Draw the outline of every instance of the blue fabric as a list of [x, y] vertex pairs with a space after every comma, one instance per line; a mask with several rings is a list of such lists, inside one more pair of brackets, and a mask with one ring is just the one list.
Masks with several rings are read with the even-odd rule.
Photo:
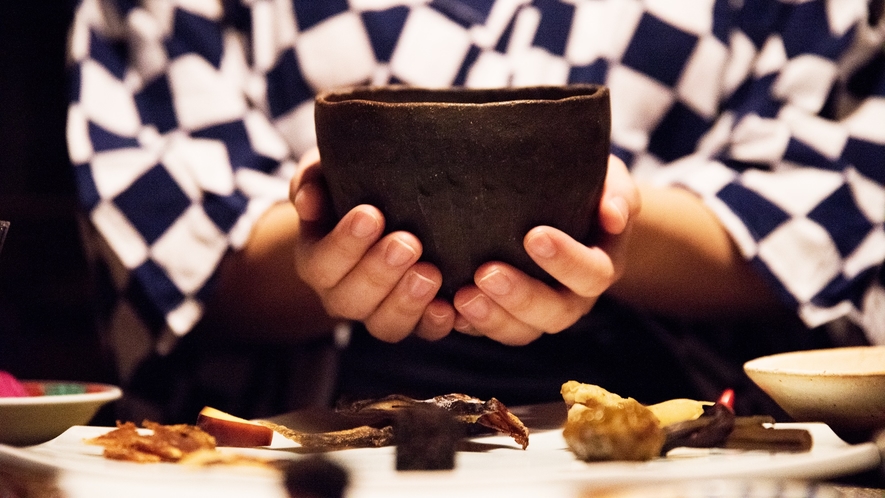
[[772, 118], [776, 117], [782, 107], [782, 103], [776, 100], [771, 98], [772, 89], [771, 88], [777, 76], [772, 74], [753, 80], [748, 80], [740, 86], [730, 99], [726, 103], [727, 108], [735, 112], [738, 118], [742, 117], [748, 114], [754, 114], [761, 117]]
[[627, 49], [622, 60], [623, 64], [655, 79], [668, 86], [673, 86], [681, 74], [682, 70], [697, 42], [697, 37], [681, 30], [649, 14], [644, 14], [641, 19], [635, 35]]
[[674, 161], [695, 151], [698, 140], [708, 131], [712, 123], [704, 119], [685, 105], [676, 102], [664, 117], [661, 123], [651, 135], [648, 150], [664, 161]]
[[298, 104], [310, 98], [313, 92], [302, 76], [294, 51], [290, 49], [285, 51], [280, 57], [276, 65], [267, 75], [267, 96], [271, 117], [278, 117], [292, 109]]
[[808, 165], [823, 169], [828, 169], [836, 171], [840, 170], [845, 166], [836, 161], [833, 161], [822, 154], [811, 146], [791, 138], [783, 155], [785, 160]]
[[597, 59], [590, 64], [582, 66], [574, 66], [570, 69], [569, 82], [576, 83], [601, 83], [605, 81], [608, 70], [608, 63], [603, 59]]
[[464, 27], [469, 27], [476, 24], [484, 24], [494, 3], [494, 0], [432, 0], [429, 5], [432, 8], [444, 14]]
[[144, 312], [155, 323], [178, 305], [184, 299], [184, 295], [170, 279], [164, 270], [151, 260], [147, 260], [132, 272], [133, 281], [142, 284], [138, 286], [145, 291]]
[[321, 1], [311, 0], [292, 0], [293, 6], [296, 13], [296, 18], [299, 30], [305, 31], [338, 14], [348, 11], [347, 0], [325, 0]]
[[263, 156], [254, 151], [251, 147], [247, 131], [242, 121], [235, 121], [216, 125], [192, 132], [192, 136], [196, 138], [202, 138], [215, 139], [225, 144], [232, 168], [249, 168], [269, 173], [276, 169], [280, 165], [277, 161]]
[[843, 257], [847, 257], [851, 253], [863, 242], [872, 225], [865, 215], [859, 209], [852, 193], [848, 187], [843, 185], [820, 203], [808, 214], [808, 218], [827, 228], [832, 235], [836, 246]]
[[475, 46], [471, 46], [468, 51], [463, 63], [454, 80], [453, 84], [457, 86], [463, 86], [466, 82], [467, 76], [469, 71], [481, 53], [481, 50]]
[[122, 80], [126, 72], [128, 51], [126, 46], [123, 42], [109, 39], [93, 31], [90, 31], [90, 52], [93, 60], [100, 64], [104, 67], [117, 78]]
[[221, 196], [209, 193], [205, 197], [203, 201], [206, 213], [221, 231], [227, 232], [232, 228], [246, 207], [248, 202], [248, 198], [240, 192], [236, 192], [226, 196]]
[[568, 35], [572, 22], [575, 6], [556, 0], [534, 0], [532, 5], [541, 10], [546, 14], [542, 17], [532, 44], [543, 48], [554, 54], [564, 54]]
[[161, 75], [148, 84], [139, 92], [134, 95], [136, 105], [143, 123], [155, 125], [160, 133], [165, 133], [174, 129], [179, 125], [173, 104], [172, 93], [166, 75]]
[[745, 207], [739, 213], [748, 230], [757, 241], [763, 239], [779, 226], [791, 217], [777, 206], [760, 195], [736, 183], [729, 183], [718, 192], [717, 196], [728, 204], [738, 208]]
[[[157, 164], [137, 180], [127, 189], [112, 200], [128, 217], [133, 225], [148, 243], [153, 243], [166, 232], [167, 228], [191, 205], [190, 199], [184, 194], [176, 181], [171, 177], [162, 164]], [[151, 192], [151, 196], [145, 197], [145, 191]]]
[[885, 155], [885, 145], [881, 144], [874, 144], [870, 142], [853, 138], [849, 138], [843, 150], [841, 158], [856, 168], [867, 177], [877, 182], [881, 185], [885, 185]]
[[788, 58], [801, 54], [814, 54], [833, 59], [841, 55], [848, 46], [853, 36], [832, 37], [824, 4], [817, 2], [797, 4], [792, 10], [791, 15], [783, 29], [782, 36]]
[[216, 67], [220, 65], [223, 52], [223, 43], [220, 26], [208, 19], [191, 13], [183, 9], [177, 8], [174, 13], [174, 23], [172, 35], [166, 43], [170, 58], [172, 58], [191, 53], [198, 55]]
[[409, 11], [407, 7], [395, 7], [381, 11], [368, 11], [361, 13], [363, 22], [367, 29], [376, 58], [380, 61], [389, 61], [393, 52]]
[[847, 300], [860, 307], [865, 295], [861, 290], [864, 286], [874, 282], [877, 272], [873, 269], [869, 269], [859, 274], [853, 278], [847, 278], [843, 275], [839, 275], [830, 282], [816, 295], [812, 299], [813, 302], [821, 306], [832, 306]]
[[96, 152], [134, 147], [138, 147], [138, 142], [135, 138], [119, 136], [104, 129], [94, 123], [89, 122], [89, 136], [94, 148]]
[[101, 197], [96, 188], [94, 180], [91, 171], [91, 166], [87, 165], [79, 165], [73, 168], [75, 184], [79, 195], [80, 202], [84, 209], [90, 211], [101, 201]]

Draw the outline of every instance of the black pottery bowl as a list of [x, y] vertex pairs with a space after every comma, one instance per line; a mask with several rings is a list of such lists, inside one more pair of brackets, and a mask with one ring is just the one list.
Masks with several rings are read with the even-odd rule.
[[608, 89], [597, 84], [503, 89], [428, 89], [403, 86], [363, 87], [318, 95], [315, 108], [316, 132], [321, 161], [336, 214], [340, 217], [363, 202], [378, 207], [387, 219], [386, 231], [406, 230], [418, 236], [424, 247], [423, 259], [437, 265], [443, 274], [442, 296], [450, 299], [458, 288], [471, 283], [476, 268], [487, 261], [504, 261], [549, 284], [555, 281], [529, 258], [522, 245], [525, 234], [536, 225], [549, 225], [562, 230], [581, 242], [590, 243], [596, 230], [598, 206], [607, 169], [610, 140], [610, 106]]

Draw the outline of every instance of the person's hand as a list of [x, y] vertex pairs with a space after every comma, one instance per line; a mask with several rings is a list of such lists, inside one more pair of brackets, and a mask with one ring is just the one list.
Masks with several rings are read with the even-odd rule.
[[600, 295], [616, 282], [623, 271], [623, 259], [632, 221], [639, 212], [641, 203], [638, 189], [623, 162], [610, 155], [607, 175], [599, 212], [599, 223], [602, 233], [599, 244], [591, 247], [586, 246], [557, 229], [547, 226], [534, 227], [524, 238], [524, 247], [533, 260], [559, 282], [561, 286], [551, 287], [504, 263], [494, 262], [483, 264], [474, 275], [476, 286], [468, 286], [459, 290], [454, 297], [454, 305], [458, 312], [454, 326], [457, 331], [473, 335], [482, 335], [505, 344], [516, 345], [526, 344], [546, 333], [560, 332], [573, 324], [590, 310]]
[[290, 197], [300, 217], [300, 232], [295, 252], [296, 273], [319, 295], [327, 312], [334, 317], [363, 322], [372, 335], [384, 341], [395, 342], [413, 334], [432, 340], [444, 337], [452, 330], [456, 312], [451, 304], [435, 297], [442, 281], [441, 273], [434, 265], [419, 261], [423, 246], [413, 234], [400, 231], [384, 235], [384, 218], [378, 209], [369, 205], [360, 205], [348, 212], [338, 223], [334, 223], [318, 163], [319, 155], [315, 151], [305, 155], [290, 188]]

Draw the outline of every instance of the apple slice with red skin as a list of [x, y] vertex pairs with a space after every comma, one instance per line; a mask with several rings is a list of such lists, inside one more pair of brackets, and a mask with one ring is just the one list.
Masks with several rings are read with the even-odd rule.
[[217, 446], [244, 447], [269, 446], [272, 442], [274, 431], [267, 427], [207, 406], [202, 409], [198, 415], [196, 426], [215, 437]]

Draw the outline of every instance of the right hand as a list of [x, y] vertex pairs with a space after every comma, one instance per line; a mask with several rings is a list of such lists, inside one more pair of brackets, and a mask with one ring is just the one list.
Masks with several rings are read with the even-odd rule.
[[334, 317], [363, 322], [370, 334], [385, 342], [397, 342], [412, 334], [431, 340], [442, 338], [452, 330], [456, 312], [451, 304], [435, 297], [442, 282], [441, 272], [431, 264], [418, 261], [422, 253], [422, 244], [412, 233], [400, 231], [384, 235], [384, 216], [372, 205], [361, 205], [354, 208], [335, 225], [316, 150], [303, 156], [299, 169], [290, 186], [290, 199], [298, 212], [300, 224], [295, 253], [295, 268], [300, 278], [318, 294], [327, 312]]

